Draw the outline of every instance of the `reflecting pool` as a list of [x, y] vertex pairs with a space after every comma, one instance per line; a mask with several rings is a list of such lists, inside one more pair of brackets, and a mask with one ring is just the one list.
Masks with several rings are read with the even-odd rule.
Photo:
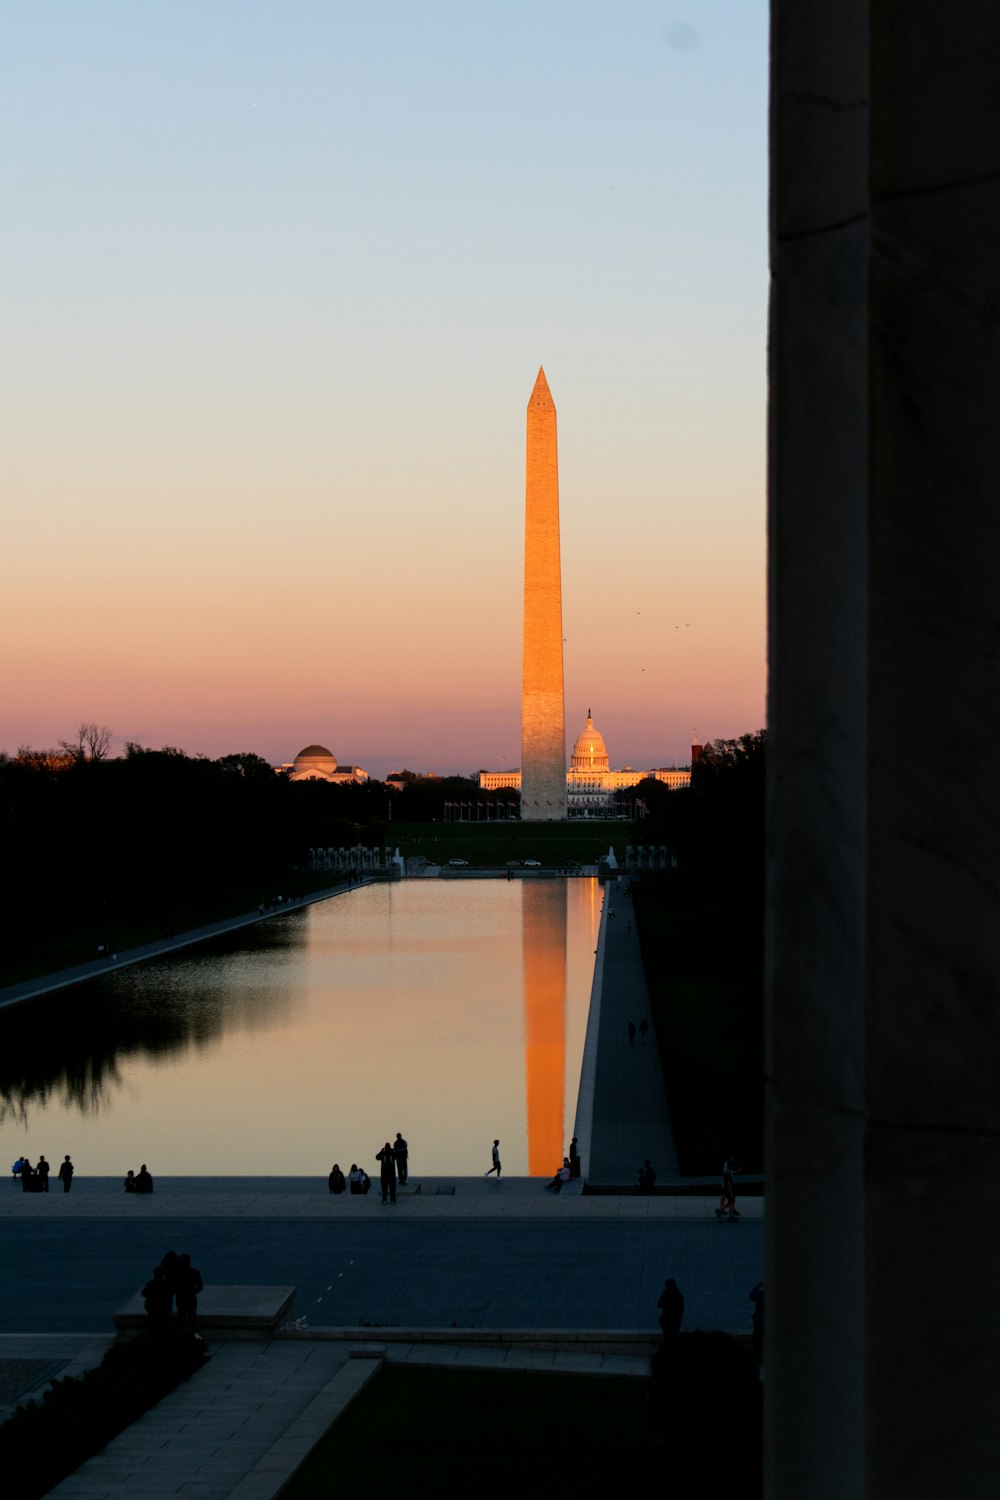
[[81, 1175], [121, 1175], [145, 1161], [155, 1175], [308, 1175], [357, 1162], [374, 1175], [374, 1153], [399, 1130], [409, 1141], [411, 1175], [471, 1175], [488, 1169], [493, 1138], [499, 1136], [505, 1174], [552, 1174], [572, 1133], [602, 895], [595, 879], [416, 881], [370, 886], [255, 926], [191, 955], [145, 964], [0, 1014], [0, 1154], [45, 1156], [56, 1165], [68, 1151]]

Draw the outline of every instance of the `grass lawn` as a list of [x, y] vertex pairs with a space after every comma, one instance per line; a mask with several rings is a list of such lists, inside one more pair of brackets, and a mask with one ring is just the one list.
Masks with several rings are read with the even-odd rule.
[[654, 1452], [648, 1433], [648, 1381], [641, 1379], [386, 1366], [332, 1427], [282, 1495], [285, 1500], [326, 1500], [332, 1494], [364, 1496], [368, 1500], [425, 1493], [444, 1499], [475, 1496], [477, 1500], [507, 1500], [520, 1495], [575, 1496], [606, 1474], [605, 1495], [617, 1493], [634, 1465]]
[[762, 914], [750, 895], [702, 876], [671, 874], [644, 876], [632, 886], [638, 931], [664, 1071], [668, 1100], [682, 1174], [718, 1173], [731, 1150], [745, 1170], [756, 1172], [763, 1170], [763, 1039]]
[[631, 824], [582, 820], [578, 822], [548, 823], [394, 823], [388, 840], [394, 849], [398, 846], [403, 857], [424, 854], [431, 863], [445, 863], [452, 858], [465, 858], [473, 868], [503, 867], [508, 861], [538, 859], [543, 866], [560, 868], [572, 861], [592, 865], [613, 846], [620, 855], [630, 838]]

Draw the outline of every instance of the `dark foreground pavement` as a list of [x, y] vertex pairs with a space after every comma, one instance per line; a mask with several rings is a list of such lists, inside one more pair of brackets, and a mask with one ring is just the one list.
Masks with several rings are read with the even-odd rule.
[[762, 1273], [762, 1221], [748, 1219], [736, 1224], [704, 1220], [634, 1221], [408, 1220], [389, 1207], [383, 1220], [345, 1224], [320, 1220], [240, 1219], [185, 1217], [144, 1220], [4, 1221], [0, 1250], [0, 1277], [6, 1290], [2, 1320], [3, 1332], [110, 1332], [113, 1311], [141, 1286], [167, 1249], [189, 1252], [207, 1282], [226, 1284], [296, 1284], [296, 1313], [314, 1326], [656, 1328], [656, 1301], [666, 1276], [673, 1275], [688, 1298], [685, 1326], [749, 1330], [749, 1290]]

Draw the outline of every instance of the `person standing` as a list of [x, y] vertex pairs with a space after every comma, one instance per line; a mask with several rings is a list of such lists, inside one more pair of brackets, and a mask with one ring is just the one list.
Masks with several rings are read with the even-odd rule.
[[187, 1253], [183, 1253], [179, 1257], [175, 1281], [175, 1297], [178, 1328], [189, 1326], [193, 1332], [196, 1324], [197, 1296], [203, 1289], [203, 1281], [200, 1272], [191, 1265], [191, 1256]]
[[406, 1185], [408, 1180], [408, 1144], [398, 1131], [393, 1146], [398, 1178], [400, 1185]]
[[640, 1021], [638, 1029], [640, 1040], [644, 1044], [646, 1041], [649, 1028], [649, 1023], [645, 1015]]
[[154, 1192], [154, 1183], [145, 1163], [142, 1163], [140, 1170], [135, 1179], [135, 1186], [134, 1191], [139, 1194]]
[[154, 1267], [152, 1278], [144, 1286], [141, 1293], [144, 1299], [144, 1306], [148, 1316], [150, 1332], [161, 1333], [168, 1325], [172, 1306], [172, 1293], [168, 1285], [162, 1266]]
[[764, 1280], [759, 1280], [748, 1294], [754, 1305], [752, 1316], [752, 1345], [755, 1362], [759, 1368], [763, 1360], [763, 1348], [765, 1329], [765, 1301]]
[[635, 1038], [637, 1029], [636, 1024], [633, 1019], [628, 1020], [627, 1028], [628, 1040], [630, 1045], [634, 1045]]
[[50, 1169], [49, 1165], [43, 1153], [39, 1158], [35, 1168], [38, 1181], [38, 1191], [49, 1192], [49, 1186], [48, 1181]]
[[572, 1178], [579, 1178], [581, 1174], [581, 1165], [578, 1147], [578, 1138], [574, 1137], [571, 1141], [569, 1148], [568, 1156]]
[[683, 1295], [673, 1278], [668, 1278], [658, 1300], [659, 1322], [664, 1341], [668, 1341], [678, 1336], [683, 1316], [685, 1303]]
[[344, 1193], [346, 1184], [344, 1175], [336, 1162], [332, 1168], [328, 1180], [329, 1193], [338, 1195]]
[[388, 1194], [389, 1201], [396, 1204], [396, 1187], [395, 1158], [392, 1145], [387, 1141], [381, 1151], [377, 1153], [376, 1158], [380, 1163], [380, 1174], [381, 1202], [386, 1203]]
[[59, 1169], [58, 1176], [63, 1185], [64, 1193], [69, 1193], [71, 1189], [74, 1172], [74, 1167], [68, 1154], [64, 1156], [64, 1160]]
[[488, 1176], [495, 1172], [499, 1182], [501, 1175], [501, 1163], [499, 1149], [500, 1144], [499, 1139], [495, 1139], [493, 1143], [492, 1152], [492, 1167], [483, 1175]]
[[36, 1191], [35, 1177], [35, 1173], [29, 1158], [24, 1157], [22, 1162], [21, 1173], [21, 1179], [22, 1191], [27, 1193]]

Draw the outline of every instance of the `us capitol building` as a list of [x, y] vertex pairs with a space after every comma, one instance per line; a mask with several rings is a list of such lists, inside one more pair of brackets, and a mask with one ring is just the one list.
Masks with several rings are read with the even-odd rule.
[[[612, 803], [616, 792], [635, 786], [644, 779], [652, 778], [665, 784], [672, 789], [690, 786], [691, 770], [667, 769], [634, 770], [629, 767], [619, 770], [611, 770], [604, 738], [594, 725], [589, 708], [586, 725], [577, 737], [566, 779], [567, 811], [578, 816], [605, 812]], [[480, 789], [521, 788], [521, 771], [516, 770], [508, 772], [479, 772]]]

